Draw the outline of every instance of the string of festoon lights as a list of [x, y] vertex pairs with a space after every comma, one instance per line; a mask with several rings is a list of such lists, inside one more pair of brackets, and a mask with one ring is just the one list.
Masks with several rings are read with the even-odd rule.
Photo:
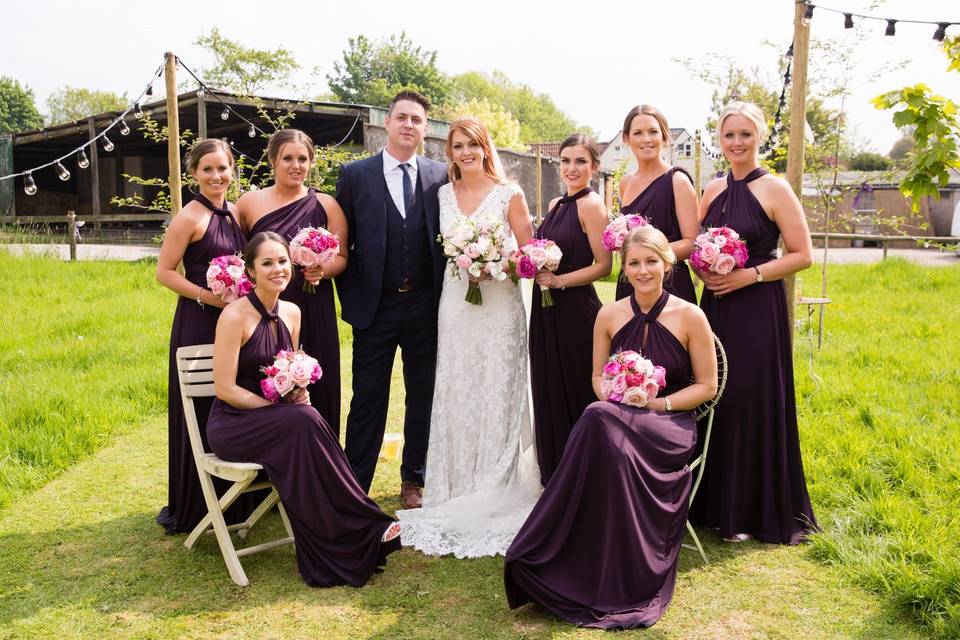
[[815, 9], [832, 13], [843, 16], [845, 29], [850, 29], [854, 27], [854, 18], [861, 20], [872, 20], [886, 23], [884, 36], [895, 36], [897, 23], [936, 26], [932, 39], [938, 42], [943, 42], [946, 37], [947, 28], [960, 25], [960, 22], [952, 21], [906, 19], [883, 17], [840, 10], [813, 3], [806, 0], [797, 0], [797, 4], [805, 4], [805, 10], [802, 20], [805, 26], [809, 25], [813, 17]]
[[[126, 109], [117, 116], [100, 132], [81, 145], [51, 161], [33, 167], [29, 169], [1, 176], [0, 181], [24, 177], [24, 192], [28, 195], [35, 195], [38, 189], [32, 174], [53, 167], [61, 181], [68, 181], [71, 177], [71, 173], [64, 162], [75, 156], [77, 168], [89, 169], [90, 161], [86, 151], [91, 145], [100, 143], [104, 151], [109, 152], [116, 147], [107, 134], [115, 128], [123, 136], [129, 135], [131, 130], [126, 118], [131, 114], [138, 120], [145, 116], [141, 105], [145, 98], [152, 97], [154, 82], [163, 75], [164, 64], [160, 64], [145, 87], [129, 104]], [[227, 103], [186, 65], [177, 57], [176, 62], [178, 68], [185, 70], [198, 84], [197, 97], [201, 99], [213, 98], [223, 106], [220, 116], [226, 122], [232, 115], [248, 125], [247, 134], [251, 139], [258, 135], [269, 136], [270, 134]], [[343, 145], [352, 135], [362, 115], [359, 111], [349, 130], [341, 140], [328, 148], [334, 148]], [[259, 161], [242, 152], [229, 139], [224, 139], [234, 153], [254, 163], [254, 174], [259, 165]]]
[[0, 176], [0, 181], [11, 180], [22, 176], [24, 183], [24, 192], [28, 195], [35, 195], [38, 190], [33, 176], [35, 172], [53, 167], [60, 180], [65, 181], [69, 180], [71, 176], [69, 169], [64, 165], [64, 161], [76, 156], [77, 168], [86, 169], [91, 165], [85, 150], [92, 145], [100, 143], [106, 152], [112, 151], [115, 146], [107, 134], [116, 127], [122, 137], [130, 134], [131, 130], [125, 118], [132, 112], [135, 118], [140, 119], [144, 115], [141, 106], [142, 99], [153, 95], [153, 84], [163, 73], [162, 63], [151, 76], [150, 80], [145, 87], [120, 115], [116, 117], [101, 131], [83, 144], [53, 160], [26, 170]]

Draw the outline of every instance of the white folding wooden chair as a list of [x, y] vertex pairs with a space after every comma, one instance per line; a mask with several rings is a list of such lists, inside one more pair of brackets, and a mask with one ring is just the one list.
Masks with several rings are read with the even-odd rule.
[[[727, 361], [724, 347], [718, 338], [714, 334], [718, 372], [718, 381], [717, 392], [711, 400], [696, 407], [695, 412], [696, 421], [706, 418], [706, 424], [701, 452], [689, 464], [690, 469], [695, 472], [695, 477], [689, 500], [691, 505], [695, 497], [705, 470], [714, 417], [714, 410], [725, 389], [727, 378]], [[686, 527], [695, 545], [683, 544], [684, 549], [698, 550], [705, 564], [709, 563], [700, 541], [692, 525], [688, 519]]]
[[[215, 535], [232, 580], [238, 585], [247, 586], [249, 581], [239, 561], [239, 557], [294, 543], [293, 533], [286, 513], [276, 490], [270, 481], [254, 482], [262, 468], [259, 463], [225, 461], [204, 449], [199, 430], [193, 398], [215, 396], [212, 367], [213, 344], [179, 347], [176, 356], [180, 389], [190, 441], [208, 512], [183, 543], [189, 550], [205, 532]], [[235, 548], [229, 532], [235, 531], [241, 539], [275, 504], [279, 509], [288, 537], [239, 549]], [[268, 488], [271, 492], [244, 522], [227, 526], [223, 513], [241, 494]], [[214, 476], [234, 483], [218, 501], [213, 482]]]

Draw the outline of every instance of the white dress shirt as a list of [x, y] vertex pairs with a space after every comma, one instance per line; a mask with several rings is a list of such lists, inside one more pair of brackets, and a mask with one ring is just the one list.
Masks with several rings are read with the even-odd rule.
[[[383, 168], [385, 180], [390, 194], [401, 216], [405, 219], [406, 215], [403, 193], [403, 170], [398, 166], [404, 162], [395, 158], [385, 149], [383, 151]], [[407, 162], [409, 166], [407, 169], [414, 192], [416, 191], [418, 173], [417, 156], [413, 155]]]

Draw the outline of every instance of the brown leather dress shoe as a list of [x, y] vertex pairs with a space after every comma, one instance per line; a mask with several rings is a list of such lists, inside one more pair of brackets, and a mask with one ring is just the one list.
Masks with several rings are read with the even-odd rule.
[[403, 481], [401, 485], [400, 496], [401, 504], [404, 509], [414, 509], [422, 507], [422, 488], [412, 481]]

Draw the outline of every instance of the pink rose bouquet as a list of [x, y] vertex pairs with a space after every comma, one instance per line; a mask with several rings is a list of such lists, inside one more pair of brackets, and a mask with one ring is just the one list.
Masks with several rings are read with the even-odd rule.
[[[533, 279], [541, 271], [555, 271], [559, 265], [562, 258], [562, 252], [556, 242], [546, 239], [534, 238], [522, 247], [512, 256], [511, 261], [515, 266], [516, 273], [522, 279]], [[554, 302], [549, 287], [541, 285], [541, 307], [553, 306]]]
[[736, 268], [743, 268], [749, 256], [745, 241], [741, 239], [738, 233], [729, 227], [709, 227], [695, 238], [694, 249], [690, 257], [691, 264], [700, 271], [709, 271], [722, 275], [728, 274]]
[[247, 277], [242, 259], [236, 255], [226, 255], [217, 257], [210, 261], [206, 274], [207, 287], [226, 303], [232, 302], [246, 295], [253, 289], [253, 285]]
[[[338, 255], [340, 244], [337, 235], [321, 227], [308, 227], [300, 229], [289, 245], [291, 259], [293, 263], [307, 269], [328, 264]], [[310, 293], [315, 291], [315, 286], [305, 279], [303, 290]]]
[[301, 351], [282, 350], [276, 354], [273, 364], [260, 368], [266, 377], [261, 382], [261, 391], [266, 399], [275, 403], [280, 402], [282, 398], [295, 388], [304, 388], [320, 379], [322, 375], [322, 370], [317, 360]]
[[[490, 223], [478, 223], [468, 218], [460, 216], [436, 238], [450, 264], [451, 274], [459, 279], [463, 270], [475, 278], [479, 278], [485, 272], [495, 280], [502, 281], [508, 277], [506, 270], [511, 257], [516, 251], [516, 242], [512, 235], [507, 232], [502, 222]], [[477, 305], [483, 304], [478, 282], [470, 280], [465, 299], [469, 303]]]
[[635, 351], [625, 350], [612, 355], [604, 367], [601, 380], [601, 393], [606, 400], [643, 408], [666, 384], [664, 367], [654, 365]]
[[646, 226], [650, 223], [643, 216], [636, 214], [624, 214], [613, 219], [606, 227], [602, 235], [602, 243], [605, 248], [611, 252], [620, 250], [626, 237], [633, 228]]

